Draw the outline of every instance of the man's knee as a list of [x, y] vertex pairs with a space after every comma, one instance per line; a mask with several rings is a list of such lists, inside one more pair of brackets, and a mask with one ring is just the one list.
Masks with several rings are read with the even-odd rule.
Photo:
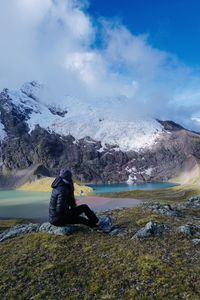
[[82, 205], [78, 206], [84, 210], [88, 210], [89, 208], [87, 204], [80, 204]]

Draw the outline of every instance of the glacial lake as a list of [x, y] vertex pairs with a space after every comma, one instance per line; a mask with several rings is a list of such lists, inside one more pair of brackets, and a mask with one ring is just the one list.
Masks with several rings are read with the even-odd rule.
[[154, 190], [171, 187], [176, 186], [177, 184], [166, 182], [153, 182], [155, 183], [150, 183], [132, 184], [123, 183], [111, 184], [89, 184], [89, 186], [93, 188], [96, 194], [106, 193], [117, 192], [122, 192], [134, 190]]
[[[31, 192], [23, 191], [10, 190], [6, 191], [0, 191], [0, 218], [25, 218], [44, 219], [48, 219], [48, 208], [50, 196], [50, 193], [42, 192]], [[96, 191], [96, 196], [90, 197], [79, 197], [80, 201], [80, 204], [87, 203], [92, 209], [97, 210], [113, 209], [115, 206], [115, 200], [116, 202], [116, 207], [128, 207], [133, 206], [139, 203], [141, 201], [129, 199], [119, 199], [99, 198], [98, 194], [106, 192], [114, 192], [136, 190], [152, 190], [170, 187], [176, 185], [169, 183], [146, 183], [144, 184], [135, 184], [131, 185], [125, 184], [104, 184], [90, 185]]]

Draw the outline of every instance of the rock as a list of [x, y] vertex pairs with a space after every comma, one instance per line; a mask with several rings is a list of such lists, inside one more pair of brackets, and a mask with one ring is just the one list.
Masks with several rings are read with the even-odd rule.
[[37, 231], [58, 235], [66, 235], [71, 234], [80, 230], [78, 226], [70, 225], [59, 227], [52, 225], [49, 223], [48, 222], [41, 224], [32, 224], [34, 223], [27, 224], [23, 224], [17, 225], [7, 230], [3, 231], [0, 235], [0, 242], [2, 242], [10, 238], [12, 238], [29, 233], [34, 232], [39, 232]]
[[181, 212], [174, 208], [172, 208], [172, 206], [168, 204], [163, 204], [151, 202], [147, 202], [143, 204], [145, 207], [156, 213], [158, 213], [166, 216], [179, 217], [182, 215]]
[[200, 225], [196, 224], [194, 225], [193, 225], [196, 230], [200, 230]]
[[194, 229], [192, 225], [189, 225], [185, 224], [187, 225], [182, 225], [176, 228], [176, 231], [180, 233], [182, 233], [188, 235], [192, 235], [193, 233], [193, 229]]
[[194, 238], [196, 239], [192, 239], [192, 242], [196, 245], [200, 245], [200, 239], [198, 238]]
[[151, 221], [144, 226], [144, 227], [137, 231], [133, 237], [130, 239], [141, 238], [146, 238], [148, 237], [162, 234], [165, 230], [166, 231], [170, 230], [171, 226], [167, 224], [159, 224], [155, 222]]
[[109, 234], [109, 235], [114, 236], [118, 236], [119, 237], [124, 236], [128, 233], [123, 230], [118, 228], [115, 228], [112, 230], [111, 231]]
[[116, 236], [120, 234], [120, 230], [116, 228], [112, 230], [109, 234], [112, 236]]
[[200, 196], [195, 196], [197, 197], [193, 197], [188, 200], [185, 205], [186, 208], [200, 208]]
[[79, 227], [74, 225], [70, 225], [59, 227], [53, 225], [48, 222], [45, 223], [44, 223], [39, 227], [39, 231], [42, 232], [50, 233], [51, 234], [62, 235], [66, 235], [71, 234], [75, 232], [79, 231]]
[[39, 229], [40, 225], [39, 224], [35, 224], [31, 223], [29, 224], [23, 224], [17, 225], [7, 230], [3, 231], [0, 235], [0, 242], [4, 241], [10, 238], [16, 237], [22, 235], [33, 232], [37, 232]]

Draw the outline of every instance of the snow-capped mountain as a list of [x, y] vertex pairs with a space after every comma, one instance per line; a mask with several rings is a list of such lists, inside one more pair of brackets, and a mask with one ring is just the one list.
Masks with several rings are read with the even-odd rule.
[[[133, 150], [138, 151], [144, 148], [151, 147], [155, 143], [157, 138], [162, 134], [164, 130], [162, 125], [154, 119], [150, 118], [143, 119], [141, 118], [136, 118], [132, 121], [120, 120], [115, 111], [122, 109], [126, 104], [125, 100], [115, 99], [113, 101], [109, 100], [101, 101], [93, 103], [79, 100], [68, 96], [63, 96], [59, 104], [54, 103], [50, 104], [45, 104], [48, 97], [48, 89], [35, 82], [31, 82], [23, 85], [19, 91], [6, 90], [6, 94], [9, 99], [11, 99], [12, 104], [16, 106], [22, 114], [26, 113], [27, 124], [30, 132], [34, 129], [37, 124], [50, 132], [54, 132], [65, 136], [70, 134], [77, 139], [81, 139], [88, 136], [96, 141], [100, 141], [103, 148], [107, 144], [116, 146], [116, 150], [128, 151]], [[1, 138], [5, 137], [2, 123], [0, 128]]]
[[130, 121], [120, 118], [119, 111], [124, 109], [127, 99], [110, 99], [91, 101], [84, 101], [64, 95], [60, 98], [53, 96], [47, 88], [35, 82], [22, 85], [21, 90], [13, 91], [5, 89], [0, 93], [0, 185], [7, 186], [14, 186], [35, 176], [48, 175], [55, 176], [61, 167], [66, 166], [71, 169], [77, 178], [86, 182], [131, 182], [158, 181], [167, 180], [179, 174], [189, 157], [193, 157], [194, 162], [200, 158], [200, 135], [190, 131], [171, 121], [161, 121], [150, 118], [135, 118]]

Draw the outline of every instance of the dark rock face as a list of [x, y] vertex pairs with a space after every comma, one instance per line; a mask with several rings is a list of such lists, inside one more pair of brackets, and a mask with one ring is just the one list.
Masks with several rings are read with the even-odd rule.
[[160, 125], [163, 125], [165, 130], [174, 131], [178, 131], [182, 129], [183, 129], [185, 128], [180, 125], [172, 121], [168, 120], [164, 121], [160, 120], [156, 120], [160, 123], [162, 124]]
[[[12, 102], [6, 89], [0, 94], [0, 119], [5, 128], [8, 137], [0, 144], [0, 187], [10, 186], [15, 186], [22, 177], [22, 172], [26, 178], [31, 170], [35, 170], [39, 165], [51, 176], [56, 176], [59, 172], [60, 168], [64, 166], [71, 169], [76, 178], [85, 182], [125, 182], [130, 177], [135, 182], [158, 181], [164, 181], [177, 175], [188, 158], [192, 156], [195, 160], [200, 158], [200, 135], [193, 133], [170, 121], [166, 121], [163, 125], [168, 131], [163, 133], [154, 146], [148, 149], [144, 149], [139, 152], [131, 151], [128, 152], [116, 151], [115, 146], [108, 145], [102, 150], [101, 142], [93, 140], [88, 136], [77, 141], [72, 135], [62, 136], [46, 130], [37, 125], [30, 133], [27, 122], [32, 109], [25, 106], [21, 109]], [[54, 109], [53, 113], [63, 113]]]
[[32, 159], [34, 151], [33, 146], [30, 142], [30, 138], [28, 137], [23, 136], [21, 137], [11, 138], [2, 144], [2, 156], [3, 164], [8, 170], [19, 169], [24, 169], [29, 167], [32, 163]]
[[55, 107], [54, 106], [50, 106], [48, 107], [51, 113], [55, 115], [57, 115], [63, 117], [66, 115], [68, 111], [67, 110], [61, 111]]
[[27, 133], [29, 129], [28, 126], [25, 121], [28, 119], [28, 115], [31, 111], [31, 109], [21, 112], [18, 107], [13, 104], [7, 92], [7, 89], [4, 89], [0, 94], [0, 114], [1, 120], [5, 128], [7, 134], [10, 138], [14, 138], [19, 137]]

